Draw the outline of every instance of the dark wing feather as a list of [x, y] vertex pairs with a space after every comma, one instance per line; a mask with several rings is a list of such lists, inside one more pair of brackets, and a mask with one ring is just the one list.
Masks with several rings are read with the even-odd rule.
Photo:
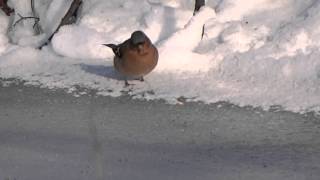
[[120, 48], [120, 46], [119, 45], [111, 44], [102, 44], [104, 45], [111, 48], [116, 56], [121, 57]]

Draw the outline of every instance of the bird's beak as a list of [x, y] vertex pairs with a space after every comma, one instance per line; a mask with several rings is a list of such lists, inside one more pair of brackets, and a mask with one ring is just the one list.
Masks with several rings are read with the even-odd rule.
[[142, 52], [143, 50], [143, 44], [139, 44], [138, 47], [137, 47], [139, 52]]

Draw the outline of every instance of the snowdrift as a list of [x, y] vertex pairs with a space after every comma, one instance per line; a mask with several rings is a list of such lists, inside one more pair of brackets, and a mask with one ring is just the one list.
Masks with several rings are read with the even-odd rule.
[[[124, 92], [135, 98], [141, 98], [149, 100], [158, 99], [163, 99], [171, 103], [177, 103], [179, 98], [183, 97], [188, 101], [201, 101], [205, 103], [213, 103], [221, 101], [227, 101], [242, 106], [253, 106], [268, 109], [274, 106], [280, 106], [284, 109], [296, 112], [320, 111], [320, 20], [320, 2], [316, 0], [299, 1], [295, 0], [254, 0], [250, 1], [238, 0], [212, 0], [193, 18], [193, 1], [174, 0], [138, 0], [134, 1], [124, 0], [86, 0], [81, 11], [81, 17], [77, 24], [62, 27], [52, 40], [51, 44], [39, 50], [24, 44], [15, 45], [11, 42], [7, 32], [10, 20], [4, 14], [0, 14], [0, 78], [16, 78], [26, 81], [26, 84], [38, 85], [49, 88], [64, 88], [75, 94], [76, 87], [82, 87], [96, 90], [99, 95], [121, 96]], [[159, 64], [153, 73], [146, 77], [146, 82], [133, 82], [134, 86], [126, 87], [112, 67], [113, 53], [101, 43], [118, 43], [128, 38], [133, 31], [138, 29], [143, 30], [158, 47], [160, 54]], [[44, 17], [59, 11], [55, 5], [48, 6], [44, 4], [37, 5]], [[201, 38], [203, 24], [205, 35]], [[24, 37], [33, 36], [23, 33]], [[15, 6], [22, 4], [20, 0]], [[81, 94], [86, 92], [77, 92]]]

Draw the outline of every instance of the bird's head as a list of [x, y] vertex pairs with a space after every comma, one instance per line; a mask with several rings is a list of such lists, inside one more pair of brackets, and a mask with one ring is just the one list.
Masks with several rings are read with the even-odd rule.
[[147, 36], [141, 31], [136, 31], [131, 34], [131, 39], [130, 37], [132, 45], [136, 46], [142, 44], [147, 40]]

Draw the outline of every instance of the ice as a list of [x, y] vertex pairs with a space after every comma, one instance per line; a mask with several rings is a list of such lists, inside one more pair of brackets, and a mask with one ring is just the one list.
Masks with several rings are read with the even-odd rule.
[[[242, 106], [252, 106], [267, 109], [273, 106], [280, 106], [284, 109], [296, 112], [320, 111], [320, 22], [320, 2], [315, 0], [298, 1], [294, 0], [281, 0], [277, 1], [267, 0], [246, 1], [240, 0], [233, 1], [229, 0], [219, 1], [211, 0], [207, 2], [208, 6], [203, 8], [199, 13], [193, 16], [193, 1], [175, 0], [139, 0], [135, 1], [123, 0], [86, 0], [80, 14], [80, 20], [75, 24], [62, 27], [55, 35], [49, 45], [39, 50], [34, 48], [33, 42], [40, 41], [34, 38], [42, 38], [23, 31], [19, 34], [20, 41], [9, 41], [7, 31], [10, 20], [4, 14], [0, 14], [0, 78], [16, 78], [26, 81], [26, 83], [51, 88], [64, 88], [73, 92], [78, 86], [96, 90], [98, 95], [119, 96], [124, 93], [129, 94], [134, 98], [151, 99], [163, 99], [170, 103], [178, 103], [181, 96], [187, 101], [201, 101], [205, 103], [213, 103], [221, 101], [227, 101]], [[125, 87], [121, 78], [113, 68], [113, 54], [111, 50], [101, 44], [108, 43], [119, 43], [127, 39], [134, 30], [143, 30], [158, 48], [160, 54], [159, 63], [155, 70], [149, 75], [145, 77], [145, 82], [133, 81], [131, 87]], [[49, 27], [47, 33], [54, 27], [65, 10], [60, 8], [64, 1], [56, 0], [50, 4], [46, 1], [37, 5], [39, 16], [43, 17], [39, 22], [45, 27]], [[23, 5], [22, 1], [12, 1], [16, 9]]]

